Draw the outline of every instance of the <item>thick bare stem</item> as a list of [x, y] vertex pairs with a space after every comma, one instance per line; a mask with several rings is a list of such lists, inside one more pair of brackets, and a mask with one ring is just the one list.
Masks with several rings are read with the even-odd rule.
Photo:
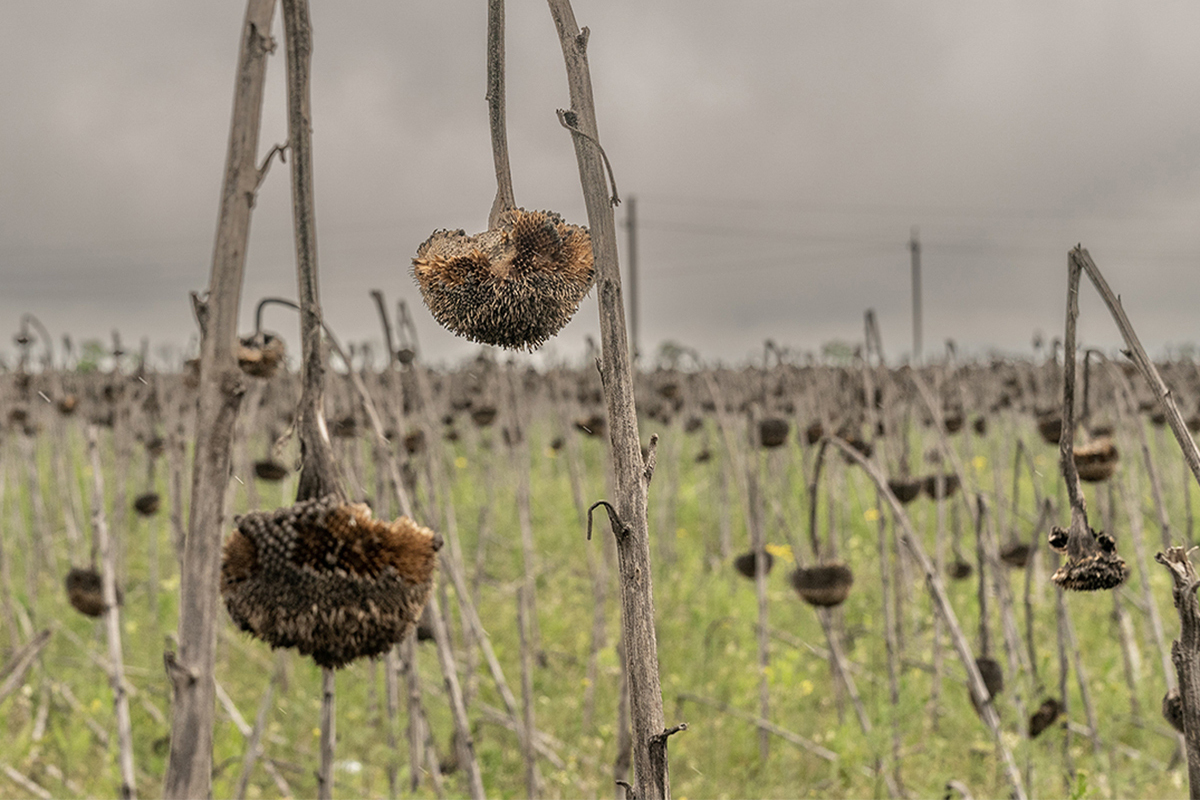
[[318, 779], [318, 800], [331, 800], [333, 793], [333, 767], [336, 743], [336, 672], [332, 669], [327, 667], [322, 669], [322, 697], [320, 717], [320, 749]]
[[119, 793], [126, 800], [136, 797], [136, 779], [133, 754], [133, 739], [127, 689], [124, 673], [124, 663], [119, 609], [116, 588], [116, 551], [109, 530], [104, 505], [104, 485], [95, 425], [89, 425], [87, 429], [87, 446], [93, 481], [92, 524], [99, 550], [101, 570], [101, 583], [108, 654], [108, 675], [113, 697], [118, 739], [121, 782]]
[[[1065, 480], [1067, 495], [1072, 514], [1071, 523], [1071, 537], [1084, 536], [1090, 539], [1087, 533], [1087, 520], [1085, 504], [1074, 459], [1074, 440], [1075, 418], [1076, 332], [1078, 313], [1078, 297], [1080, 270], [1077, 260], [1071, 258], [1068, 269], [1068, 284], [1064, 347], [1062, 428], [1059, 442], [1060, 454], [1060, 467]], [[1072, 549], [1072, 556], [1082, 555], [1082, 551], [1077, 554]]]
[[1172, 659], [1177, 672], [1183, 711], [1184, 734], [1186, 742], [1189, 779], [1189, 797], [1195, 800], [1200, 797], [1200, 604], [1197, 599], [1196, 591], [1200, 581], [1187, 553], [1182, 547], [1173, 547], [1156, 555], [1156, 560], [1170, 571], [1173, 582], [1173, 598], [1181, 620], [1181, 636], [1172, 645]]
[[257, 151], [267, 55], [275, 48], [269, 33], [276, 0], [249, 0], [243, 25], [230, 136], [210, 283], [206, 301], [196, 301], [203, 322], [194, 467], [188, 534], [183, 550], [179, 611], [178, 654], [166, 658], [174, 690], [170, 753], [163, 793], [167, 798], [190, 798], [211, 796], [214, 673], [221, 540], [225, 525], [225, 498], [229, 480], [233, 431], [244, 386], [235, 358], [237, 325], [250, 220], [258, 184]]
[[579, 30], [569, 0], [549, 0], [565, 61], [571, 104], [570, 116], [577, 131], [573, 136], [593, 248], [599, 298], [602, 351], [601, 368], [617, 493], [615, 499], [626, 532], [616, 537], [622, 602], [622, 626], [630, 687], [637, 793], [642, 800], [665, 800], [671, 796], [666, 752], [652, 753], [652, 745], [665, 730], [658, 662], [647, 514], [647, 488], [638, 435], [631, 365], [621, 291], [614, 217], [600, 150], [587, 54], [588, 30]]
[[319, 295], [312, 147], [312, 118], [310, 92], [312, 33], [307, 0], [281, 0], [287, 60], [287, 92], [289, 142], [292, 153], [291, 171], [294, 237], [296, 250], [302, 357], [302, 393], [298, 411], [299, 421], [298, 431], [303, 463], [297, 489], [297, 499], [302, 500], [343, 493], [324, 415], [324, 385], [325, 367], [321, 348], [322, 316]]
[[489, 217], [489, 228], [497, 227], [500, 214], [516, 207], [513, 188], [506, 133], [505, 102], [505, 13], [504, 0], [488, 0], [487, 67], [487, 95], [492, 146], [497, 184], [497, 193]]
[[384, 339], [388, 354], [387, 363], [389, 371], [396, 368], [398, 361], [391, 323], [388, 314], [382, 290], [371, 290], [370, 294], [376, 306], [381, 322]]

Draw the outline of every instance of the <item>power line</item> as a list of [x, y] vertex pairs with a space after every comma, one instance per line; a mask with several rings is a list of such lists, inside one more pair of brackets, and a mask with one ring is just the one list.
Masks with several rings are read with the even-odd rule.
[[1196, 208], [1177, 206], [1168, 210], [1116, 213], [1087, 213], [1063, 207], [1027, 207], [951, 205], [906, 203], [859, 202], [855, 201], [839, 202], [821, 201], [742, 199], [719, 196], [677, 195], [641, 192], [640, 196], [657, 205], [680, 207], [701, 207], [752, 212], [779, 211], [866, 216], [889, 215], [926, 219], [934, 217], [980, 219], [990, 218], [1056, 222], [1101, 223], [1120, 221], [1169, 221], [1185, 222], [1194, 220], [1198, 212]]

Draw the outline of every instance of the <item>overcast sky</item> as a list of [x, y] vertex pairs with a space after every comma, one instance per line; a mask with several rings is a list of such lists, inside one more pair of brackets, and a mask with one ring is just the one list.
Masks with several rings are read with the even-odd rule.
[[[600, 133], [622, 194], [638, 198], [643, 353], [670, 338], [712, 357], [739, 362], [759, 352], [764, 337], [801, 350], [861, 337], [863, 310], [876, 309], [889, 359], [911, 350], [908, 239], [917, 225], [923, 249], [926, 355], [953, 337], [968, 352], [1027, 352], [1034, 330], [1062, 335], [1067, 251], [1079, 241], [1090, 249], [1151, 352], [1200, 338], [1200, 5], [1189, 2], [764, 2], [575, 0], [576, 18], [592, 30], [589, 51]], [[0, 35], [0, 350], [9, 349], [23, 311], [78, 341], [120, 329], [124, 340], [196, 346], [187, 292], [207, 287], [244, 3], [223, 0], [204, 3], [8, 1]], [[478, 349], [436, 326], [408, 273], [417, 246], [437, 227], [482, 231], [495, 192], [485, 103], [485, 0], [315, 0], [313, 69], [314, 163], [322, 298], [327, 319], [343, 340], [380, 339], [368, 292], [375, 287], [413, 307], [426, 357], [457, 361]], [[554, 110], [569, 105], [561, 53], [547, 5], [533, 1], [508, 3], [508, 126], [517, 202], [587, 224], [570, 137], [559, 125]], [[296, 297], [287, 170], [275, 168], [263, 188], [253, 219], [242, 315], [248, 332], [253, 301], [268, 294]], [[261, 148], [286, 140], [283, 46], [270, 61]], [[575, 358], [598, 326], [595, 292], [546, 351]], [[1084, 286], [1081, 327], [1083, 342], [1112, 347], [1120, 338], [1093, 290]], [[266, 324], [295, 341], [296, 316], [275, 309]]]

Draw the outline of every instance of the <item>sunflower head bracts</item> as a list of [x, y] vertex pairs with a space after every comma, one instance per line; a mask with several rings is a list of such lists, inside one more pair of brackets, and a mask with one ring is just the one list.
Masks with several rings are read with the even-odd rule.
[[274, 647], [294, 647], [323, 667], [339, 668], [358, 658], [382, 654], [408, 634], [420, 616], [430, 592], [441, 536], [403, 516], [392, 522], [373, 519], [367, 505], [344, 503], [333, 495], [270, 511], [252, 512], [236, 519], [237, 529], [224, 544], [220, 587], [229, 613], [240, 628]]
[[592, 245], [587, 229], [564, 222], [558, 213], [515, 209], [502, 213], [496, 226], [475, 236], [467, 236], [463, 230], [434, 232], [418, 249], [411, 268], [425, 302], [436, 320], [449, 330], [472, 341], [520, 350], [536, 350], [568, 323], [595, 279]]

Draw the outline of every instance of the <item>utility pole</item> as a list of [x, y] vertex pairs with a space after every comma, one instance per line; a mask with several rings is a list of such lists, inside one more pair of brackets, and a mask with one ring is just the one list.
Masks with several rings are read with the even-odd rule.
[[629, 267], [629, 308], [631, 356], [636, 368], [640, 355], [640, 342], [639, 335], [640, 331], [637, 256], [637, 232], [636, 197], [631, 196], [626, 199], [627, 207], [627, 212], [625, 224], [627, 233], [627, 255]]
[[913, 226], [909, 243], [909, 247], [911, 255], [912, 293], [913, 352], [912, 357], [913, 365], [919, 365], [922, 358], [922, 322], [920, 245], [918, 228]]

